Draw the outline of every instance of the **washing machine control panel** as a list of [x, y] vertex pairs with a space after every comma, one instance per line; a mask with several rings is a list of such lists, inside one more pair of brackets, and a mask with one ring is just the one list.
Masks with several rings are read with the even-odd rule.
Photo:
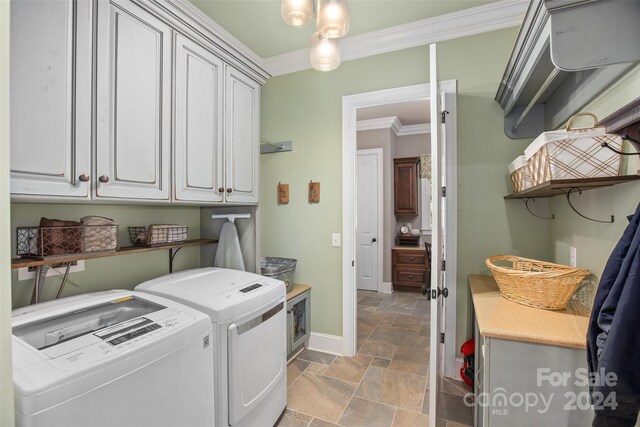
[[[183, 326], [194, 321], [194, 317], [186, 313], [167, 309], [148, 316], [131, 320], [92, 334], [88, 334], [75, 340], [75, 348], [64, 348], [65, 343], [43, 350], [50, 358], [49, 362], [60, 369], [67, 370], [80, 368], [84, 365], [95, 364], [95, 360], [106, 359], [142, 346], [149, 345], [162, 336], [169, 334]], [[81, 345], [79, 341], [83, 341], [85, 345]]]

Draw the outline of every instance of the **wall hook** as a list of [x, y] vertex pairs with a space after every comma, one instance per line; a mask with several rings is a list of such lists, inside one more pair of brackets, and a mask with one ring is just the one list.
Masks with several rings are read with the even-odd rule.
[[578, 194], [582, 194], [582, 190], [580, 188], [572, 187], [574, 188], [570, 188], [566, 194], [567, 201], [572, 210], [578, 214], [580, 216], [588, 220], [601, 223], [614, 223], [614, 215], [611, 215], [611, 216], [610, 220], [600, 220], [591, 218], [584, 215], [577, 210], [573, 205], [570, 198], [571, 194], [574, 190], [578, 190]]
[[525, 198], [527, 199], [523, 199], [523, 201], [528, 212], [535, 217], [542, 219], [548, 220], [552, 220], [555, 219], [555, 215], [553, 213], [551, 217], [546, 217], [540, 216], [532, 212], [529, 206], [528, 205], [529, 201], [533, 200], [534, 204], [536, 199], [534, 198]]
[[600, 143], [601, 147], [607, 148], [615, 153], [626, 156], [640, 156], [640, 141], [638, 141], [632, 138], [627, 135], [624, 135], [620, 138], [624, 141], [629, 141], [634, 147], [639, 152], [633, 153], [627, 153], [613, 148], [606, 142], [604, 142]]

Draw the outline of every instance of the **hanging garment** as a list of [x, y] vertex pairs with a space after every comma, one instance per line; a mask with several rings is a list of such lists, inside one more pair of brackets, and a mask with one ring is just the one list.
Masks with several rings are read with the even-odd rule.
[[637, 209], [623, 235], [610, 257], [601, 278], [596, 295], [587, 333], [587, 354], [589, 371], [597, 380], [595, 384], [591, 384], [592, 401], [595, 411], [593, 426], [602, 427], [635, 426], [640, 408], [640, 369], [638, 365], [640, 358], [640, 334], [638, 330], [640, 323], [640, 204]]
[[245, 271], [244, 263], [237, 231], [235, 224], [231, 221], [227, 221], [222, 226], [214, 260], [214, 266], [216, 267], [227, 268]]

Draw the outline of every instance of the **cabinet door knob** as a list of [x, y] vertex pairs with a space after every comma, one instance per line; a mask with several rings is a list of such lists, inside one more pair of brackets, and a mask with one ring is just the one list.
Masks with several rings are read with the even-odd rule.
[[88, 182], [90, 180], [90, 176], [87, 174], [83, 174], [79, 176], [79, 180], [82, 182]]
[[99, 177], [99, 181], [103, 183], [108, 183], [110, 179], [109, 176], [105, 175], [103, 175]]
[[231, 193], [233, 191], [232, 188], [227, 188], [226, 191], [227, 193]]
[[223, 193], [225, 191], [224, 187], [219, 187], [218, 190], [218, 192]]

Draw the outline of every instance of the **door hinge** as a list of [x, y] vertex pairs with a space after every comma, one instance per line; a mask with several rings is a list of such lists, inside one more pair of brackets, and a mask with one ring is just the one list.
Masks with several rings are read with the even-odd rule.
[[440, 333], [440, 343], [444, 343], [445, 341], [445, 333]]
[[444, 258], [441, 262], [441, 271], [446, 271], [446, 261]]
[[355, 261], [353, 259], [352, 261], [352, 267], [356, 266], [355, 265]]
[[442, 197], [446, 197], [446, 186], [443, 186], [441, 191]]
[[446, 123], [446, 114], [449, 114], [449, 111], [447, 110], [443, 110], [445, 111], [442, 111], [441, 117], [441, 121], [442, 123]]

